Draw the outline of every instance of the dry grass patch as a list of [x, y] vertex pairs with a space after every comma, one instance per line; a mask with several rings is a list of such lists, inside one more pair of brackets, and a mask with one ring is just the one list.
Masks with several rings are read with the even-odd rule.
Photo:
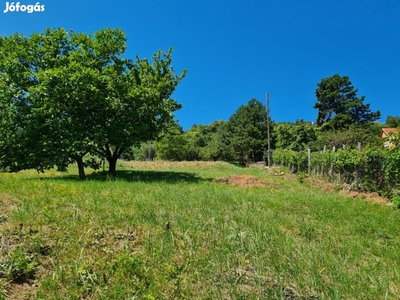
[[[367, 193], [363, 192], [359, 192], [351, 190], [346, 187], [341, 187], [340, 185], [317, 178], [313, 178], [309, 177], [311, 178], [307, 178], [307, 182], [312, 185], [317, 187], [324, 191], [328, 192], [332, 192], [341, 188], [344, 188], [338, 193], [342, 196], [365, 200], [369, 202], [382, 204], [387, 205], [391, 205], [391, 202], [386, 198], [381, 196], [375, 192]], [[297, 177], [293, 174], [284, 175], [286, 180], [295, 180]]]
[[178, 169], [186, 168], [193, 169], [191, 168], [198, 169], [209, 169], [214, 167], [229, 166], [229, 164], [224, 162], [212, 162], [200, 161], [202, 162], [194, 161], [171, 162], [165, 161], [128, 161], [123, 163], [133, 168], [142, 169], [155, 170], [159, 170], [173, 168], [173, 169], [177, 168]]
[[331, 192], [337, 190], [337, 185], [334, 183], [326, 181], [321, 179], [315, 178], [309, 178], [307, 181], [312, 185], [317, 187], [324, 191], [329, 192]]
[[341, 190], [339, 194], [343, 196], [349, 197], [357, 199], [362, 199], [370, 202], [383, 204], [386, 205], [391, 205], [391, 202], [386, 198], [382, 197], [377, 193], [376, 192], [370, 193], [362, 193], [354, 191], [348, 190]]
[[2, 217], [6, 215], [11, 211], [15, 209], [17, 203], [19, 203], [19, 200], [16, 198], [4, 193], [0, 193], [0, 222], [1, 224]]
[[7, 294], [7, 299], [10, 300], [31, 300], [36, 299], [37, 295], [37, 286], [36, 286], [32, 284], [24, 283], [20, 283], [22, 284], [10, 284], [9, 290]]
[[215, 179], [214, 182], [222, 183], [234, 186], [243, 187], [241, 188], [254, 187], [276, 187], [279, 185], [277, 184], [264, 181], [254, 176], [250, 175], [233, 175], [235, 176], [231, 176], [224, 178]]
[[[14, 252], [16, 248], [21, 243], [23, 238], [19, 235], [23, 228], [23, 224], [18, 225], [10, 221], [8, 215], [15, 209], [20, 201], [16, 198], [4, 193], [0, 193], [0, 258], [1, 270], [6, 264], [10, 268], [17, 268], [14, 264], [22, 263], [18, 260], [10, 261], [10, 253]], [[2, 294], [6, 295], [7, 299], [14, 300], [25, 299], [23, 300], [35, 299], [36, 295], [37, 287], [31, 279], [19, 278], [10, 281], [3, 277], [1, 271], [0, 276], [0, 299]]]
[[13, 239], [6, 236], [6, 232], [10, 232], [15, 228], [16, 224], [12, 224], [9, 219], [9, 213], [15, 209], [16, 205], [19, 201], [18, 199], [4, 193], [0, 193], [0, 251], [0, 260], [3, 258], [4, 252], [10, 246], [8, 245], [14, 244]]

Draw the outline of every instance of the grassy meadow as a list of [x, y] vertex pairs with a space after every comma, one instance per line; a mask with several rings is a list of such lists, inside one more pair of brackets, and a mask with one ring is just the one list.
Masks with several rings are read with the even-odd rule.
[[[400, 299], [400, 211], [389, 206], [343, 196], [336, 192], [329, 192], [287, 175], [260, 168], [240, 168], [224, 163], [181, 163], [148, 162], [144, 163], [121, 163], [118, 167], [118, 177], [112, 181], [102, 172], [88, 174], [88, 180], [82, 182], [77, 179], [77, 170], [71, 167], [68, 174], [49, 171], [43, 174], [27, 171], [16, 174], [0, 173], [0, 299]], [[221, 183], [213, 180], [234, 175], [251, 175], [269, 183], [264, 187], [239, 187]]]

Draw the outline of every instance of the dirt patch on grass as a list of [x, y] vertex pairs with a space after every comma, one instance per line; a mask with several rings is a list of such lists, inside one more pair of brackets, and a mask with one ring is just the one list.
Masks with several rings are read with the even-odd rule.
[[311, 178], [307, 181], [312, 185], [317, 187], [324, 191], [328, 191], [329, 192], [333, 191], [338, 190], [338, 189], [337, 185], [331, 182], [326, 181], [316, 178]]
[[362, 199], [370, 202], [383, 204], [387, 205], [391, 205], [391, 203], [387, 198], [381, 197], [378, 193], [374, 192], [370, 193], [365, 193], [348, 190], [341, 190], [339, 194], [343, 196], [349, 197], [357, 199]]
[[222, 183], [234, 186], [243, 187], [241, 188], [252, 187], [268, 187], [266, 186], [274, 187], [279, 186], [275, 183], [271, 183], [261, 180], [258, 178], [254, 176], [250, 175], [235, 175], [230, 177], [215, 179], [214, 182]]

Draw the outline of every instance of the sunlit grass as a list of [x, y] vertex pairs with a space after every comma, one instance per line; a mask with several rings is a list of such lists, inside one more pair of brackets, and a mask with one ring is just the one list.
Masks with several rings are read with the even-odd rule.
[[[265, 170], [253, 168], [243, 169], [223, 163], [149, 163], [120, 165], [117, 179], [110, 181], [104, 173], [89, 174], [87, 182], [77, 181], [73, 168], [68, 175], [53, 171], [43, 174], [28, 171], [17, 174], [0, 173], [1, 257], [3, 261], [10, 261], [9, 254], [18, 249], [33, 256], [36, 266], [35, 280], [25, 279], [28, 284], [35, 283], [30, 295], [34, 299], [211, 299], [396, 299], [400, 293], [400, 263], [399, 212], [390, 207], [342, 197], [333, 192], [325, 192], [311, 186], [270, 174]], [[249, 174], [276, 184], [265, 188], [240, 188], [213, 182], [213, 179], [238, 174]], [[20, 283], [11, 283], [2, 276], [0, 287], [5, 296]]]

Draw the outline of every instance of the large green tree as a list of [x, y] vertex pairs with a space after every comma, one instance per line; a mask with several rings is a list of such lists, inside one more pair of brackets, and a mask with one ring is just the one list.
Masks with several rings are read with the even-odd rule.
[[267, 130], [267, 112], [265, 107], [261, 102], [256, 99], [251, 99], [247, 105], [240, 106], [234, 114], [230, 117], [229, 121], [230, 143], [237, 155], [241, 165], [245, 164], [246, 160], [257, 161], [262, 160], [264, 151], [266, 146]]
[[144, 141], [154, 139], [173, 119], [173, 112], [181, 107], [171, 96], [180, 80], [184, 77], [185, 71], [176, 76], [172, 65], [171, 49], [167, 52], [159, 51], [154, 54], [151, 61], [137, 57], [135, 61], [124, 58], [127, 39], [121, 29], [108, 29], [96, 31], [93, 36], [82, 33], [67, 32], [63, 29], [48, 29], [43, 33], [32, 34], [29, 38], [19, 34], [0, 38], [0, 105], [5, 109], [6, 119], [0, 125], [0, 131], [8, 133], [0, 137], [0, 163], [5, 167], [16, 170], [39, 165], [50, 167], [54, 165], [65, 168], [72, 159], [77, 162], [81, 179], [85, 177], [83, 157], [89, 153], [96, 154], [106, 159], [109, 163], [109, 172], [114, 176], [116, 171], [116, 162], [127, 148]]
[[292, 150], [296, 151], [300, 151], [304, 150], [308, 148], [313, 148], [314, 144], [317, 139], [317, 134], [315, 126], [309, 122], [305, 122], [304, 120], [298, 120], [294, 123], [280, 123], [276, 124], [275, 128], [276, 142], [276, 148]]
[[380, 111], [371, 112], [370, 108], [370, 104], [364, 104], [365, 96], [357, 97], [358, 90], [354, 88], [348, 76], [342, 76], [335, 74], [336, 75], [321, 79], [315, 92], [317, 100], [314, 106], [318, 110], [317, 125], [321, 127], [324, 130], [330, 130], [347, 129], [351, 124], [358, 123], [370, 123], [380, 118]]
[[218, 121], [215, 121], [209, 125], [209, 138], [207, 144], [202, 148], [200, 153], [203, 160], [209, 160], [218, 161], [216, 160], [232, 162], [235, 160], [235, 152], [230, 141], [231, 135], [229, 126], [229, 122], [222, 120]]
[[186, 160], [203, 160], [202, 154], [204, 147], [206, 147], [210, 140], [211, 136], [210, 125], [200, 125], [194, 124], [189, 130], [185, 132], [185, 139], [187, 140], [188, 148], [187, 156]]
[[173, 124], [162, 133], [155, 144], [157, 159], [175, 161], [181, 161], [186, 160], [188, 151], [188, 143], [181, 126], [177, 124]]
[[228, 122], [223, 120], [217, 120], [208, 125], [193, 125], [185, 134], [188, 144], [188, 160], [206, 160], [204, 161], [214, 160], [233, 161], [233, 150], [229, 142], [229, 133]]

